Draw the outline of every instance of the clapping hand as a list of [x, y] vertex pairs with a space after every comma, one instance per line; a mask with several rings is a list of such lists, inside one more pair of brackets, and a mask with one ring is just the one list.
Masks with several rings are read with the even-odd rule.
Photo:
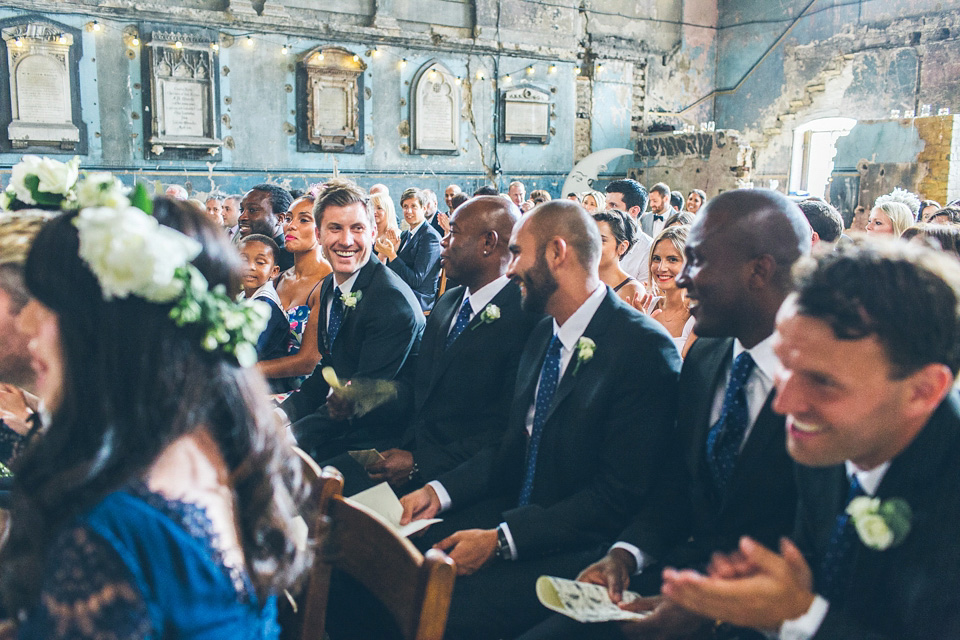
[[23, 391], [16, 386], [0, 382], [0, 419], [11, 429], [21, 435], [25, 435], [30, 430], [31, 426], [29, 419], [33, 412]]
[[[385, 235], [376, 239], [375, 244], [375, 249], [379, 256], [384, 257], [388, 261], [395, 259], [397, 255], [396, 247], [392, 241]], [[391, 233], [389, 229], [387, 233]]]
[[656, 296], [652, 293], [638, 293], [631, 299], [631, 304], [634, 308], [642, 313], [647, 314], [652, 318], [656, 318], [663, 313], [662, 309], [656, 308], [651, 309], [658, 301], [659, 296]]
[[445, 235], [450, 232], [450, 226], [449, 215], [445, 213], [439, 212], [436, 215], [439, 226], [443, 229]]
[[740, 540], [739, 551], [729, 555], [715, 554], [706, 576], [691, 570], [666, 569], [663, 574], [662, 594], [683, 607], [707, 617], [721, 620], [740, 626], [762, 629], [776, 629], [786, 620], [799, 617], [809, 609], [814, 597], [812, 590], [812, 573], [803, 556], [793, 543], [785, 538], [781, 539], [779, 555], [749, 538], [745, 537]]

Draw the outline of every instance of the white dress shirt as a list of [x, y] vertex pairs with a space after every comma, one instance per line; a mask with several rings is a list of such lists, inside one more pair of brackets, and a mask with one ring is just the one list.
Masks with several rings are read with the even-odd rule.
[[[742, 450], [767, 399], [774, 386], [773, 377], [780, 363], [773, 350], [773, 333], [762, 341], [750, 349], [746, 349], [738, 339], [734, 340], [732, 356], [727, 363], [722, 382], [715, 390], [709, 418], [711, 428], [720, 418], [725, 394], [734, 362], [743, 351], [748, 351], [756, 364], [744, 386], [749, 420], [740, 448]], [[618, 541], [611, 548], [620, 548], [630, 552], [636, 561], [637, 573], [653, 562], [652, 558], [634, 545], [623, 541]]]
[[[820, 595], [815, 595], [813, 602], [807, 612], [798, 618], [786, 621], [780, 626], [780, 640], [808, 640], [816, 634], [827, 614], [829, 609], [829, 602]], [[845, 466], [848, 479], [855, 475], [860, 485], [868, 496], [874, 496], [883, 478], [890, 466], [890, 460], [870, 470], [861, 470], [850, 461], [846, 461]]]
[[[345, 282], [337, 286], [335, 277], [333, 283], [334, 287], [339, 287], [341, 296], [352, 292], [352, 289], [359, 274], [360, 270], [359, 269], [351, 275]], [[334, 296], [331, 295], [326, 304], [326, 309], [327, 327], [329, 330], [329, 325], [332, 306]]]
[[[464, 292], [464, 299], [468, 299], [471, 308], [470, 315], [471, 321], [478, 311], [484, 309], [492, 300], [511, 280], [505, 275], [503, 275], [480, 288], [475, 292], [471, 292], [467, 286]], [[447, 336], [451, 332], [456, 323], [460, 308], [453, 316], [447, 330]]]
[[[571, 360], [576, 349], [576, 346], [606, 295], [606, 286], [601, 282], [581, 306], [566, 320], [562, 326], [553, 321], [553, 334], [558, 337], [562, 345], [558, 384]], [[451, 498], [442, 484], [435, 480], [427, 484], [435, 490], [441, 505], [440, 513], [447, 510], [451, 507]], [[511, 550], [512, 559], [517, 559], [517, 551], [508, 525], [504, 522], [498, 526], [504, 531]], [[535, 411], [537, 389], [527, 415], [526, 424], [527, 434], [532, 433], [533, 418]], [[539, 376], [537, 386], [539, 388]]]
[[649, 263], [650, 251], [653, 241], [651, 237], [638, 228], [636, 237], [634, 243], [628, 251], [621, 257], [620, 265], [623, 270], [645, 285], [649, 282]]

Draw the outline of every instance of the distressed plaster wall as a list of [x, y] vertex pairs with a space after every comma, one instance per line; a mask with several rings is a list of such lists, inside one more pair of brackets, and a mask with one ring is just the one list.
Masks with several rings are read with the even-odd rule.
[[[300, 188], [336, 173], [369, 183], [384, 182], [396, 192], [413, 182], [439, 191], [453, 181], [468, 191], [491, 181], [503, 187], [513, 178], [557, 194], [575, 159], [575, 129], [582, 150], [593, 151], [611, 147], [633, 147], [639, 132], [650, 123], [684, 107], [694, 94], [709, 93], [716, 66], [716, 0], [640, 0], [628, 6], [618, 0], [598, 0], [585, 7], [577, 0], [347, 0], [331, 4], [305, 0], [185, 0], [174, 4], [159, 0], [36, 0], [0, 3], [0, 20], [22, 18], [29, 14], [56, 20], [82, 30], [81, 88], [82, 114], [90, 140], [83, 167], [109, 169], [152, 182], [178, 182], [201, 194], [216, 188], [231, 193], [267, 179]], [[144, 150], [143, 103], [142, 50], [125, 45], [123, 29], [144, 28], [149, 23], [167, 28], [204, 29], [224, 36], [219, 54], [219, 88], [220, 136], [226, 141], [219, 160], [146, 160]], [[361, 56], [367, 67], [364, 77], [364, 153], [358, 154], [311, 153], [296, 151], [296, 57], [321, 44], [343, 47]], [[436, 57], [464, 82], [459, 156], [422, 156], [409, 154], [409, 83], [419, 67]], [[549, 144], [506, 144], [496, 141], [497, 96], [508, 86], [505, 75], [549, 91], [554, 101]], [[583, 126], [577, 118], [577, 68], [590, 87]], [[633, 162], [629, 157], [608, 168], [605, 177], [624, 175]], [[712, 119], [712, 101], [705, 101], [690, 111], [695, 118]], [[0, 153], [0, 181], [20, 155]], [[96, 18], [103, 28], [97, 33], [82, 29]], [[245, 46], [245, 34], [252, 34], [253, 46]], [[287, 57], [280, 53], [284, 43], [291, 49]], [[524, 70], [532, 64], [536, 72], [528, 76]]]
[[[932, 104], [934, 114], [940, 106], [960, 110], [956, 79], [960, 70], [960, 18], [955, 3], [932, 0], [896, 0], [851, 2], [847, 0], [780, 0], [719, 0], [719, 19], [716, 114], [718, 127], [737, 129], [756, 150], [755, 181], [762, 186], [772, 179], [786, 186], [795, 127], [817, 118], [841, 116], [870, 120], [889, 118], [891, 109], [919, 111], [921, 104]], [[874, 162], [898, 162], [884, 157], [884, 146], [873, 150]]]

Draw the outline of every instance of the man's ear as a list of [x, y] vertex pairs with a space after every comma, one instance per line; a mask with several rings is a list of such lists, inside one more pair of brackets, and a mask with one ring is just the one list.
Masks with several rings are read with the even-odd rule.
[[554, 269], [565, 261], [569, 254], [569, 247], [564, 238], [557, 236], [546, 243], [545, 251], [547, 264]]
[[634, 218], [638, 218], [643, 212], [639, 206], [633, 206], [628, 209], [628, 214]]
[[949, 368], [943, 363], [929, 363], [909, 376], [910, 380], [910, 392], [907, 410], [909, 414], [920, 415], [926, 415], [934, 410], [953, 387], [955, 379]]
[[777, 263], [773, 256], [769, 254], [763, 254], [750, 261], [749, 266], [750, 270], [749, 281], [750, 288], [760, 288], [769, 284], [774, 278], [777, 268]]
[[489, 255], [493, 253], [499, 244], [499, 234], [494, 230], [487, 230], [482, 237], [482, 246], [484, 255]]
[[280, 267], [275, 262], [273, 269], [272, 268], [270, 279], [275, 279], [280, 273]]

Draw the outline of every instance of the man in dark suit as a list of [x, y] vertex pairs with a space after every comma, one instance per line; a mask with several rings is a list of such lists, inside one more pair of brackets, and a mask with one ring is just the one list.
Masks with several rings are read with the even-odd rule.
[[[680, 379], [680, 406], [677, 417], [678, 446], [686, 463], [663, 477], [660, 503], [647, 503], [603, 559], [586, 568], [578, 579], [607, 587], [613, 600], [619, 602], [629, 580], [632, 591], [658, 593], [662, 567], [705, 567], [712, 552], [735, 550], [740, 537], [748, 534], [771, 545], [793, 528], [796, 500], [792, 465], [785, 448], [784, 419], [772, 411], [774, 377], [779, 365], [772, 346], [776, 313], [790, 290], [790, 268], [810, 247], [810, 230], [797, 206], [772, 191], [740, 190], [723, 193], [703, 208], [690, 231], [685, 248], [687, 260], [677, 282], [691, 298], [697, 339], [684, 361]], [[622, 638], [626, 635], [688, 633], [713, 623], [656, 596], [624, 605], [629, 610], [654, 612], [642, 622], [628, 624], [584, 625], [559, 615], [525, 635], [524, 640], [539, 638]], [[753, 363], [738, 384], [743, 393], [742, 424], [722, 419], [727, 392], [739, 376], [732, 375], [748, 358]], [[650, 538], [650, 524], [669, 516], [675, 526], [670, 543]], [[730, 459], [725, 473], [718, 473], [716, 461], [724, 451], [724, 439], [729, 439]]]
[[746, 537], [735, 554], [715, 557], [707, 576], [689, 571], [664, 571], [664, 595], [708, 616], [755, 628], [780, 629], [780, 637], [830, 639], [895, 638], [899, 640], [960, 637], [960, 498], [960, 401], [953, 386], [960, 364], [960, 265], [947, 256], [917, 247], [873, 240], [826, 255], [801, 273], [795, 290], [778, 313], [775, 349], [782, 363], [774, 409], [787, 415], [787, 449], [796, 462], [799, 497], [796, 544], [783, 538], [776, 552]]
[[237, 224], [240, 237], [245, 237], [253, 233], [260, 233], [272, 238], [280, 249], [276, 261], [281, 271], [291, 268], [294, 262], [292, 253], [285, 249], [282, 219], [293, 200], [291, 194], [286, 190], [276, 185], [264, 183], [255, 186], [246, 193], [240, 202], [240, 211]]
[[412, 289], [420, 304], [422, 310], [427, 313], [432, 307], [436, 297], [440, 268], [439, 256], [441, 235], [424, 219], [425, 195], [418, 189], [413, 188], [405, 190], [400, 198], [404, 219], [411, 228], [401, 233], [399, 248], [395, 249], [386, 238], [382, 238], [377, 243], [378, 254], [386, 259], [386, 264]]
[[[336, 181], [327, 186], [317, 199], [314, 209], [322, 245], [334, 271], [323, 280], [320, 293], [321, 310], [318, 330], [318, 345], [322, 353], [321, 367], [331, 366], [342, 381], [358, 378], [397, 381], [403, 369], [417, 352], [425, 320], [414, 295], [398, 276], [372, 257], [376, 226], [368, 196], [353, 183]], [[350, 449], [391, 446], [398, 441], [412, 401], [408, 386], [398, 382], [398, 398], [362, 416], [355, 416], [353, 406], [336, 393], [329, 394], [330, 388], [317, 370], [281, 407], [293, 424], [293, 431], [300, 446], [317, 459], [324, 460]]]
[[522, 354], [507, 429], [501, 445], [487, 447], [465, 463], [403, 498], [405, 520], [425, 518], [453, 508], [452, 514], [428, 533], [428, 541], [448, 535], [436, 545], [450, 553], [461, 575], [455, 587], [448, 626], [449, 638], [511, 636], [543, 619], [548, 612], [538, 605], [533, 584], [542, 573], [571, 577], [620, 531], [637, 505], [651, 498], [656, 479], [668, 465], [680, 463], [664, 454], [676, 411], [676, 384], [680, 363], [676, 348], [661, 326], [626, 305], [598, 279], [600, 240], [595, 221], [576, 203], [557, 199], [535, 209], [514, 227], [510, 248], [513, 257], [507, 274], [522, 287], [524, 309], [549, 314], [534, 330]]
[[[443, 239], [441, 260], [449, 276], [462, 284], [442, 295], [427, 320], [414, 379], [414, 417], [400, 448], [383, 451], [384, 460], [368, 467], [369, 478], [357, 479], [357, 486], [350, 488], [350, 477], [345, 474], [349, 494], [385, 480], [399, 490], [410, 491], [452, 469], [501, 437], [506, 425], [521, 351], [532, 329], [543, 316], [521, 310], [520, 289], [505, 276], [510, 257], [508, 246], [512, 229], [520, 213], [507, 199], [487, 196], [475, 198], [459, 208], [451, 219], [452, 232]], [[340, 460], [341, 465], [349, 469], [354, 461]]]

